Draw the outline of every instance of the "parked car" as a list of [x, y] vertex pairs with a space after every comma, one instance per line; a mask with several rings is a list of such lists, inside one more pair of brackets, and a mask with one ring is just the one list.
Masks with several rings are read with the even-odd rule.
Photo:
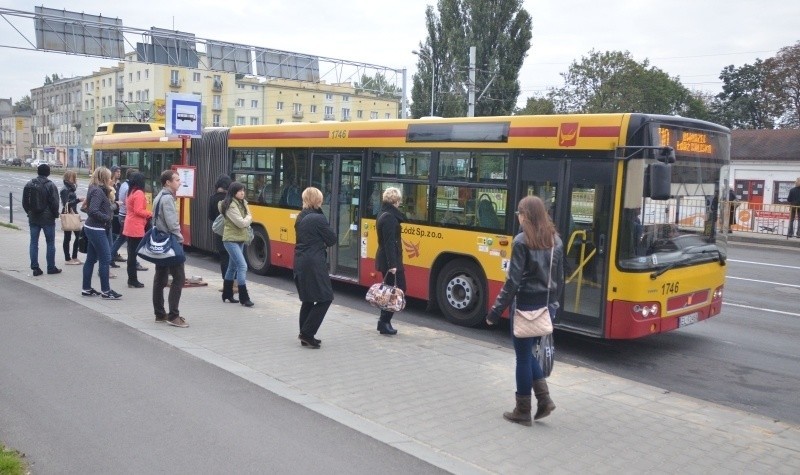
[[10, 164], [13, 166], [22, 166], [22, 159], [20, 158], [13, 158]]
[[35, 159], [30, 162], [30, 166], [37, 169], [40, 164], [46, 164], [47, 162], [45, 160], [41, 159]]

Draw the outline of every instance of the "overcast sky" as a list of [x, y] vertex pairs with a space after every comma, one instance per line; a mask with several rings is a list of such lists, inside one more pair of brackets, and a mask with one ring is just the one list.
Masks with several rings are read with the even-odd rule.
[[[647, 59], [673, 77], [678, 76], [686, 87], [717, 93], [720, 89], [719, 73], [727, 65], [739, 66], [772, 56], [782, 47], [792, 45], [800, 40], [800, 2], [781, 0], [673, 0], [666, 2], [615, 0], [524, 0], [524, 6], [533, 18], [532, 46], [520, 74], [521, 90], [520, 105], [530, 96], [564, 84], [560, 75], [571, 63], [592, 50], [628, 50], [637, 61]], [[425, 38], [425, 9], [433, 0], [405, 0], [401, 2], [374, 0], [341, 0], [337, 2], [314, 0], [289, 1], [285, 0], [140, 0], [125, 2], [87, 0], [62, 2], [35, 2], [45, 7], [120, 18], [126, 27], [145, 29], [156, 27], [194, 33], [198, 37], [408, 69], [408, 88], [418, 58], [411, 53]], [[7, 15], [0, 23], [0, 69], [3, 79], [0, 85], [0, 97], [19, 99], [41, 84], [45, 75], [57, 73], [62, 77], [86, 75], [102, 66], [115, 65], [115, 61], [16, 49], [11, 47], [31, 48], [25, 37], [35, 44], [34, 21]], [[0, 0], [0, 8], [33, 12], [32, 1]]]

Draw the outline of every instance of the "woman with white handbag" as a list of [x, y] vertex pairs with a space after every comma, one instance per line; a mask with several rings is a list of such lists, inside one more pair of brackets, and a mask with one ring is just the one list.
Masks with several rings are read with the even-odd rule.
[[517, 212], [521, 231], [514, 239], [507, 279], [486, 319], [488, 325], [498, 324], [502, 312], [514, 302], [514, 310], [511, 316], [512, 336], [516, 357], [516, 406], [514, 410], [503, 414], [504, 419], [527, 426], [531, 425], [531, 388], [537, 398], [537, 409], [533, 419], [537, 420], [549, 415], [556, 407], [549, 395], [549, 390], [542, 369], [534, 358], [533, 349], [541, 337], [552, 332], [552, 314], [557, 307], [558, 291], [563, 285], [563, 244], [541, 199], [535, 196], [527, 196], [520, 201]]
[[[66, 217], [73, 221], [77, 221], [78, 225], [71, 229], [67, 230], [64, 224], [65, 218], [61, 217], [62, 223], [62, 229], [64, 232], [63, 249], [66, 265], [79, 265], [83, 263], [78, 259], [80, 228], [80, 216], [78, 215], [77, 208], [78, 203], [82, 202], [84, 198], [78, 198], [76, 194], [77, 184], [77, 173], [73, 170], [66, 170], [63, 177], [64, 186], [60, 191], [60, 196], [62, 203], [62, 215], [75, 215]], [[70, 256], [70, 243], [72, 239], [73, 233], [75, 238]]]

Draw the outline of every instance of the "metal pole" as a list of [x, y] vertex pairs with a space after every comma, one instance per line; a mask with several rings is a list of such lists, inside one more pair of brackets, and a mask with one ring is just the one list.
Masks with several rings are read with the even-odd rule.
[[469, 73], [468, 96], [468, 117], [474, 117], [475, 107], [475, 86], [476, 64], [476, 46], [471, 46], [469, 50]]
[[13, 223], [13, 193], [9, 191], [9, 223]]
[[434, 63], [433, 59], [429, 56], [428, 58], [430, 62], [431, 66], [431, 103], [430, 116], [434, 116], [434, 110], [435, 88], [435, 78]]
[[401, 111], [401, 118], [406, 119], [407, 117], [407, 109], [408, 105], [407, 98], [407, 69], [403, 67], [402, 72], [402, 84], [403, 84], [402, 88]]

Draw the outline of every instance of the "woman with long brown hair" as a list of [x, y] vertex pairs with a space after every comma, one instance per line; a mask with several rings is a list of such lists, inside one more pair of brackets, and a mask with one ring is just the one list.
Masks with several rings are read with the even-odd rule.
[[[521, 310], [534, 310], [547, 306], [552, 320], [558, 307], [558, 294], [563, 285], [563, 244], [548, 213], [542, 200], [535, 196], [527, 196], [519, 202], [517, 211], [521, 232], [514, 238], [507, 278], [486, 320], [489, 325], [497, 324], [503, 311], [513, 303]], [[516, 338], [511, 331], [516, 357], [516, 406], [514, 410], [503, 414], [504, 419], [527, 426], [531, 426], [531, 393], [532, 387], [537, 400], [537, 410], [533, 419], [537, 420], [547, 416], [555, 409], [542, 369], [533, 356], [533, 348], [539, 341], [540, 337]], [[513, 305], [511, 315], [513, 329]]]
[[[60, 196], [62, 203], [63, 212], [65, 212], [77, 214], [77, 207], [78, 203], [82, 202], [84, 198], [80, 198], [76, 196], [77, 182], [77, 173], [73, 170], [69, 169], [65, 171], [63, 178], [64, 187], [60, 190]], [[83, 263], [78, 258], [78, 251], [80, 231], [64, 231], [63, 250], [65, 257], [65, 264], [70, 265], [79, 265]], [[73, 233], [75, 238], [70, 255], [70, 243], [72, 239]]]

